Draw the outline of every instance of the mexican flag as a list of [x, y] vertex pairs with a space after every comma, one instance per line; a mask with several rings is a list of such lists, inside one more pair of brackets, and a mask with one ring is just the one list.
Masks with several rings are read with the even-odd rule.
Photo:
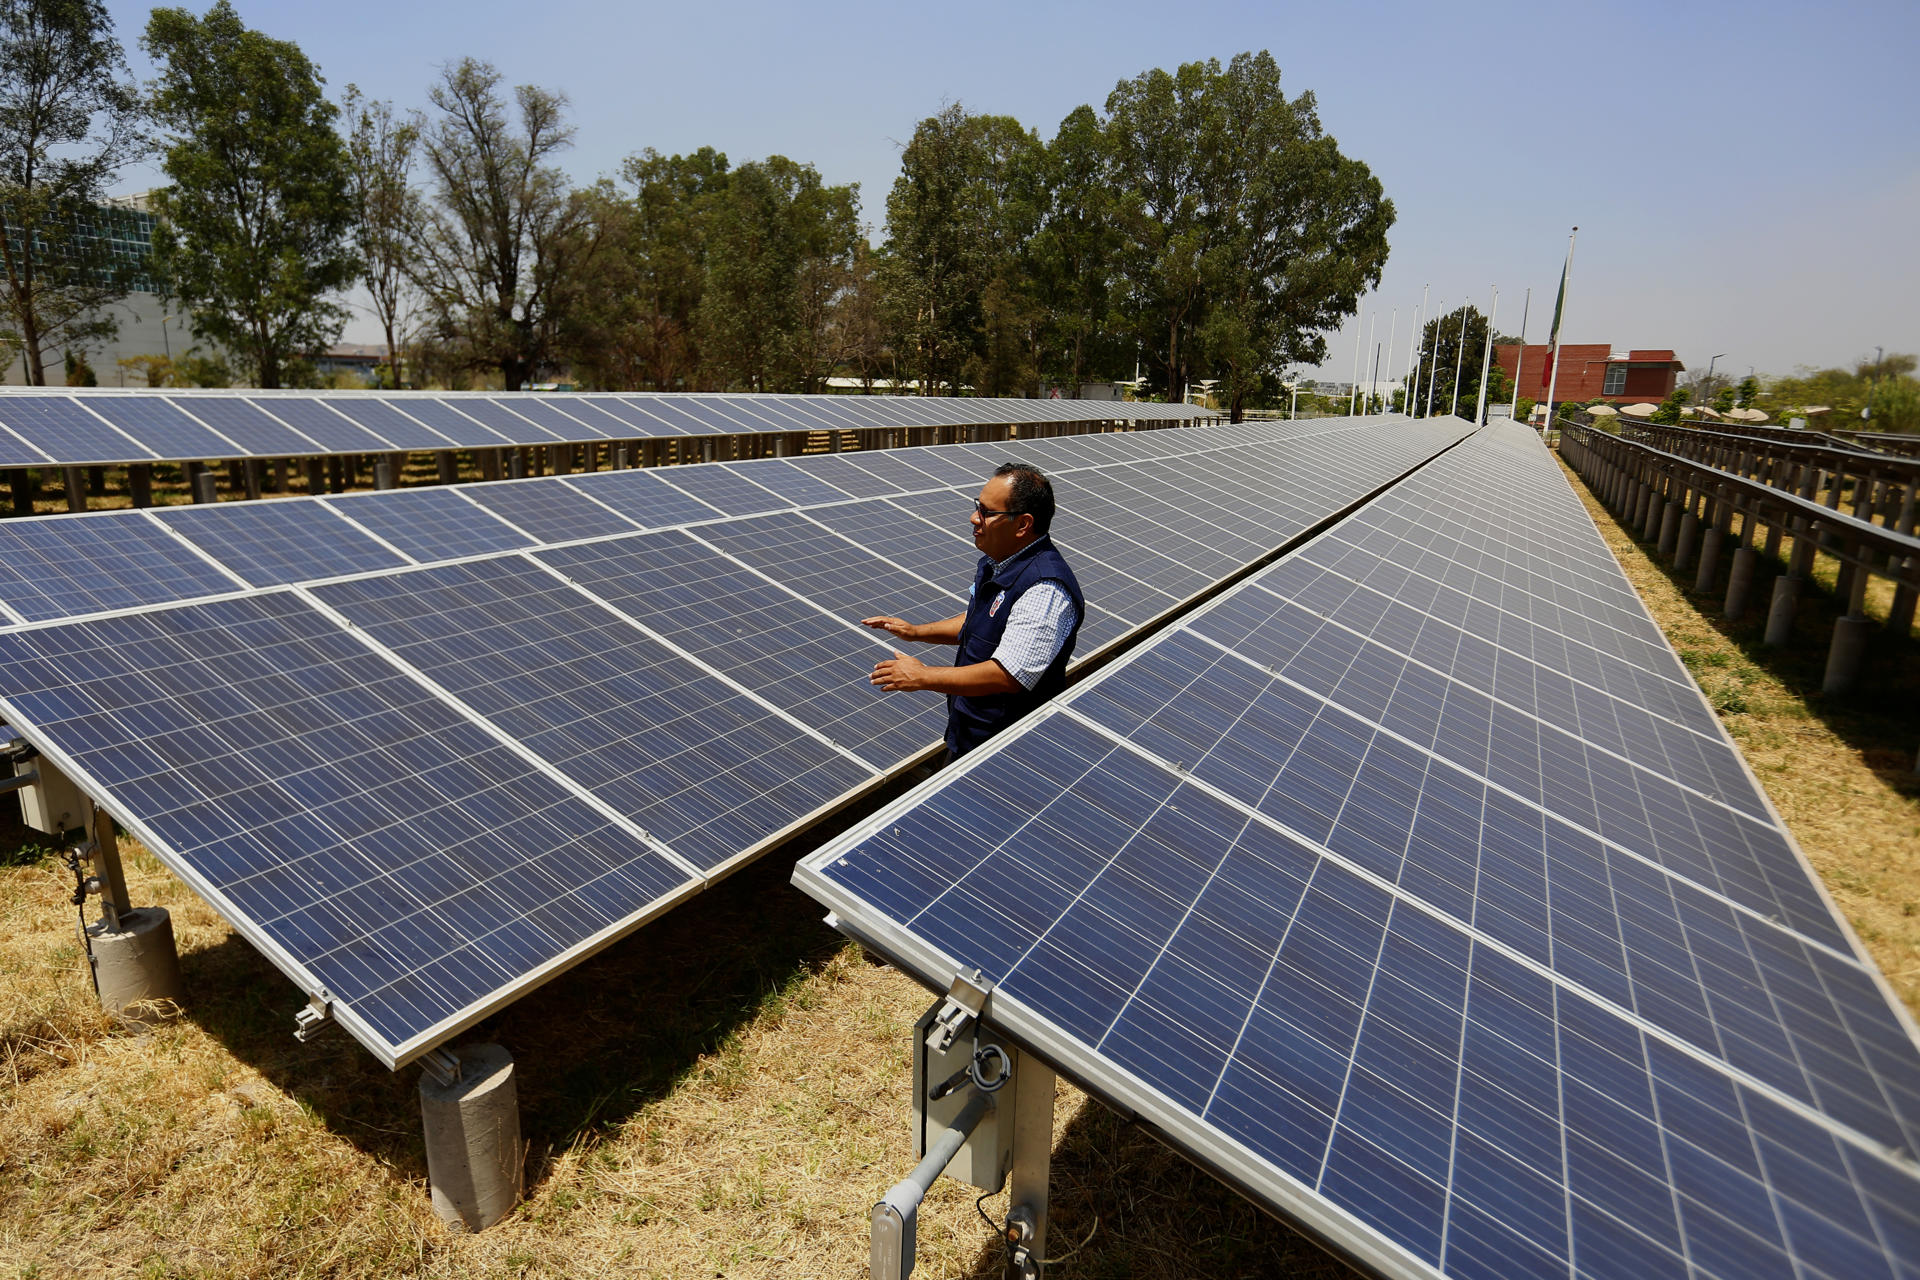
[[1567, 274], [1571, 258], [1571, 244], [1568, 259], [1564, 265], [1550, 328], [1547, 357], [1543, 366], [1541, 386], [1545, 388], [1550, 386], [1552, 371], [1554, 367], [1566, 288]]

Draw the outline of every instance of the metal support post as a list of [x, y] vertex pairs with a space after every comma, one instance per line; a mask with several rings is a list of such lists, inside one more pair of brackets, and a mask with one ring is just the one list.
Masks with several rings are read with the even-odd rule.
[[1006, 1227], [1008, 1250], [1006, 1274], [1009, 1280], [1037, 1280], [1043, 1274], [1047, 1245], [1048, 1189], [1053, 1138], [1053, 1113], [1056, 1089], [1055, 1072], [1029, 1054], [1020, 1053], [1015, 1067], [1021, 1085], [1014, 1101], [1012, 1166], [1009, 1183], [1009, 1206]]
[[62, 467], [65, 494], [69, 512], [85, 512], [88, 508], [87, 493], [81, 468], [74, 466]]
[[152, 465], [148, 463], [136, 463], [130, 465], [128, 469], [129, 488], [133, 505], [137, 508], [144, 508], [152, 506]]
[[261, 498], [263, 493], [262, 472], [262, 460], [256, 458], [242, 459], [240, 463], [244, 490], [248, 499], [255, 500]]
[[104, 1008], [124, 1022], [144, 1025], [170, 1016], [182, 999], [183, 989], [169, 912], [159, 907], [133, 908], [130, 903], [112, 821], [105, 812], [89, 804], [90, 851], [95, 873], [81, 887], [95, 889], [102, 899], [102, 918], [82, 931], [98, 998]]
[[442, 484], [454, 484], [458, 480], [457, 457], [453, 450], [440, 450], [435, 453], [437, 479]]

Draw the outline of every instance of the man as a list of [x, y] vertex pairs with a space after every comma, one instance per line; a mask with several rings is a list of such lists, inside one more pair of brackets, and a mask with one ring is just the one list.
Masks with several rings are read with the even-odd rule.
[[949, 714], [946, 738], [949, 761], [969, 751], [1065, 687], [1065, 675], [1084, 613], [1084, 600], [1074, 575], [1047, 535], [1056, 505], [1049, 480], [1032, 466], [1012, 462], [998, 467], [979, 493], [971, 518], [973, 542], [981, 552], [966, 612], [937, 622], [914, 624], [890, 615], [865, 618], [862, 623], [906, 640], [959, 646], [952, 667], [931, 667], [903, 653], [876, 664], [870, 682], [886, 691], [930, 690], [948, 695]]

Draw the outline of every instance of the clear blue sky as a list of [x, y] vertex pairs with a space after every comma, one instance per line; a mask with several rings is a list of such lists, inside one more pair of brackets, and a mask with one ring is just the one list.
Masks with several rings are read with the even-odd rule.
[[[468, 55], [494, 62], [512, 83], [536, 83], [568, 94], [579, 136], [565, 163], [576, 182], [617, 175], [623, 157], [648, 146], [670, 153], [712, 144], [737, 162], [778, 153], [815, 164], [828, 182], [857, 182], [877, 242], [902, 141], [945, 102], [1012, 115], [1049, 138], [1066, 113], [1143, 70], [1264, 47], [1276, 56], [1287, 92], [1314, 91], [1326, 130], [1378, 175], [1399, 212], [1377, 305], [1381, 343], [1398, 306], [1401, 368], [1411, 314], [1429, 282], [1435, 307], [1500, 286], [1499, 329], [1516, 331], [1525, 288], [1535, 291], [1529, 339], [1542, 340], [1570, 226], [1580, 225], [1565, 340], [1675, 349], [1691, 367], [1723, 351], [1722, 367], [1771, 373], [1849, 362], [1876, 347], [1920, 353], [1920, 73], [1920, 3], [1810, 3], [1384, 4], [1212, 3], [1001, 4], [710, 3], [667, 6], [587, 0], [292, 4], [237, 0], [248, 25], [301, 44], [336, 93], [349, 82], [404, 107], [421, 106], [439, 64]], [[137, 41], [150, 6], [108, 0], [137, 75], [151, 74]], [[1332, 340], [1327, 376], [1348, 377], [1357, 342], [1352, 328]], [[128, 175], [124, 190], [156, 185], [153, 171]], [[348, 336], [372, 341], [372, 325], [360, 322]]]

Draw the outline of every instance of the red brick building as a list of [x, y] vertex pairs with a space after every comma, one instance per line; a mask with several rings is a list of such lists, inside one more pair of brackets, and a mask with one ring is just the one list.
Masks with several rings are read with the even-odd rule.
[[[1622, 351], [1603, 344], [1561, 344], [1555, 362], [1559, 368], [1553, 394], [1558, 401], [1587, 401], [1598, 397], [1619, 404], [1660, 401], [1674, 389], [1684, 366], [1672, 350], [1652, 349]], [[1542, 402], [1548, 393], [1546, 344], [1529, 344], [1523, 348], [1512, 345], [1495, 347], [1495, 357], [1502, 371], [1517, 384], [1518, 394]], [[1516, 356], [1520, 359], [1516, 377]]]

